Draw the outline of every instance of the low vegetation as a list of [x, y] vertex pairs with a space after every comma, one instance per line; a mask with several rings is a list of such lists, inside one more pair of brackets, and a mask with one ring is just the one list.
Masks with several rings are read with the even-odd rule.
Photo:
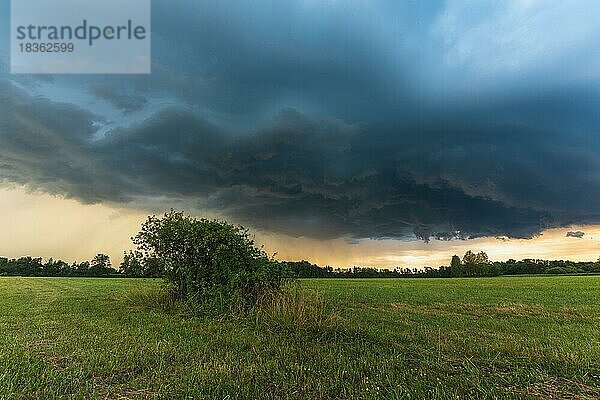
[[154, 279], [130, 279], [0, 278], [0, 399], [64, 398], [123, 399], [178, 398], [239, 399], [345, 399], [596, 399], [600, 397], [600, 276], [570, 277], [513, 277], [462, 279], [339, 279], [301, 280], [288, 294], [293, 298], [278, 297], [257, 313], [220, 318], [188, 312], [180, 303], [164, 308], [164, 283]]
[[[44, 264], [38, 259], [0, 260], [0, 273], [26, 271], [27, 275], [110, 276], [114, 279], [0, 278], [0, 399], [53, 398], [198, 398], [381, 399], [511, 399], [530, 398], [559, 399], [591, 399], [600, 397], [600, 299], [597, 294], [600, 277], [535, 277], [470, 279], [442, 279], [527, 273], [554, 274], [596, 272], [597, 263], [582, 263], [533, 261], [494, 263], [483, 253], [467, 252], [462, 260], [456, 255], [449, 266], [425, 271], [357, 269], [346, 271], [321, 268], [307, 262], [289, 263], [276, 262], [257, 246], [246, 229], [216, 220], [197, 219], [172, 211], [160, 218], [150, 216], [133, 239], [136, 249], [126, 254], [117, 274], [107, 256], [99, 254], [90, 263], [68, 264], [51, 260]], [[323, 277], [410, 277], [415, 279], [293, 279], [314, 276]], [[133, 278], [147, 276], [165, 279]]]
[[254, 318], [258, 326], [277, 332], [295, 332], [318, 333], [324, 330], [333, 330], [339, 328], [336, 324], [340, 321], [339, 316], [333, 307], [327, 304], [321, 293], [315, 290], [307, 290], [298, 285], [288, 285], [279, 292], [268, 291], [260, 296], [250, 315]]

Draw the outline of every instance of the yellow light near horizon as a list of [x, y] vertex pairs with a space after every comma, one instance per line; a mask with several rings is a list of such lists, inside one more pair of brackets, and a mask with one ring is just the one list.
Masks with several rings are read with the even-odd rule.
[[123, 251], [131, 247], [130, 237], [138, 231], [140, 224], [144, 221], [146, 213], [98, 204], [92, 205], [82, 204], [74, 200], [36, 192], [29, 192], [22, 188], [0, 188], [0, 219], [3, 223], [4, 228], [0, 230], [0, 255], [10, 257], [31, 256], [49, 258], [59, 258], [70, 262], [88, 260], [98, 253], [105, 253], [111, 256], [113, 263], [120, 262]]
[[[578, 261], [596, 261], [600, 256], [600, 224], [547, 230], [534, 239], [508, 239], [486, 238], [446, 241], [433, 240], [428, 243], [420, 241], [374, 240], [361, 241], [358, 245], [342, 239], [323, 241], [312, 239], [287, 237], [279, 235], [268, 235], [259, 238], [266, 243], [267, 250], [277, 252], [277, 258], [282, 259], [298, 260], [305, 259], [321, 265], [342, 266], [366, 266], [382, 268], [409, 267], [420, 268], [426, 266], [436, 267], [449, 264], [451, 257], [456, 254], [462, 257], [467, 250], [485, 251], [491, 260], [504, 261], [511, 259], [560, 259]], [[565, 237], [568, 230], [581, 230], [587, 233], [582, 239]]]
[[[530, 240], [484, 238], [465, 241], [432, 241], [364, 240], [356, 244], [344, 239], [323, 240], [257, 232], [257, 243], [265, 245], [265, 250], [282, 260], [306, 260], [323, 266], [328, 265], [336, 267], [365, 266], [384, 268], [438, 266], [447, 265], [454, 254], [461, 256], [468, 250], [486, 251], [492, 260], [521, 259], [525, 258], [568, 259], [577, 261], [596, 260], [600, 255], [600, 225], [548, 230], [538, 237]], [[132, 248], [130, 237], [138, 231], [148, 212], [106, 204], [87, 205], [73, 200], [37, 192], [31, 192], [19, 187], [0, 187], [0, 217], [3, 227], [0, 231], [0, 256], [12, 257], [31, 256], [59, 258], [69, 262], [88, 260], [98, 253], [108, 254], [116, 266], [121, 262], [123, 251]], [[582, 230], [587, 234], [581, 239], [565, 237], [567, 230]]]

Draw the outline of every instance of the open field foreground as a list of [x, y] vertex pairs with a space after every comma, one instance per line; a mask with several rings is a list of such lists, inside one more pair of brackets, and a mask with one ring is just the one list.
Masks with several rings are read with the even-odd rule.
[[317, 290], [324, 302], [323, 320], [310, 324], [287, 323], [283, 317], [266, 321], [258, 317], [216, 318], [189, 315], [185, 310], [162, 310], [154, 304], [144, 305], [144, 295], [161, 288], [160, 280], [55, 278], [0, 278], [0, 399], [69, 398], [172, 398], [246, 399], [275, 398], [446, 399], [485, 398], [600, 399], [600, 276], [581, 277], [518, 277], [514, 278], [365, 280], [301, 280], [301, 290], [313, 296]]

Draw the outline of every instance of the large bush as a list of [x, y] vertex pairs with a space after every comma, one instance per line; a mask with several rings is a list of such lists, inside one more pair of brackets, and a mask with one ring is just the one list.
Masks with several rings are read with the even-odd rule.
[[256, 246], [247, 229], [217, 220], [198, 219], [186, 216], [182, 213], [171, 211], [161, 218], [149, 217], [133, 240], [143, 261], [149, 260], [160, 263], [165, 272], [165, 278], [172, 283], [177, 296], [186, 299], [205, 301], [218, 297], [222, 301], [240, 300], [247, 304], [256, 300], [260, 294], [266, 291], [278, 291], [286, 277], [283, 266], [270, 259], [262, 249]]

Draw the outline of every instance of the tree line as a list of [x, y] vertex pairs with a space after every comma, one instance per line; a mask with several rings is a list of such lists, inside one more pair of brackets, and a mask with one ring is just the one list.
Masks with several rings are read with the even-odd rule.
[[103, 277], [120, 276], [119, 271], [115, 270], [112, 266], [109, 256], [102, 254], [98, 254], [90, 261], [68, 263], [61, 260], [55, 260], [51, 258], [44, 262], [42, 258], [23, 257], [15, 259], [9, 259], [4, 257], [0, 257], [0, 276], [28, 276], [51, 277]]
[[[462, 259], [457, 255], [453, 256], [449, 265], [436, 268], [428, 267], [422, 269], [412, 268], [379, 269], [370, 267], [334, 268], [329, 266], [321, 267], [308, 261], [288, 262], [280, 262], [280, 268], [296, 278], [439, 278], [462, 277], [487, 277], [507, 275], [568, 274], [591, 274], [600, 273], [600, 258], [595, 262], [579, 262], [560, 260], [525, 259], [520, 261], [512, 260], [491, 262], [485, 252], [474, 253], [468, 250]], [[23, 257], [15, 259], [0, 257], [0, 276], [78, 277], [141, 277], [154, 278], [163, 276], [165, 269], [159, 257], [143, 256], [138, 250], [125, 253], [122, 261], [117, 270], [111, 263], [109, 256], [100, 253], [90, 261], [68, 263], [64, 261], [51, 259], [45, 261], [41, 258]]]
[[600, 258], [595, 262], [579, 262], [559, 260], [526, 259], [519, 261], [512, 259], [500, 262], [493, 262], [489, 260], [488, 255], [484, 252], [475, 253], [471, 251], [467, 251], [462, 259], [456, 255], [452, 257], [450, 265], [439, 267], [382, 269], [355, 266], [347, 269], [318, 266], [307, 261], [293, 262], [286, 262], [287, 266], [296, 278], [441, 278], [464, 277], [489, 277], [507, 275], [575, 274], [600, 274]]
[[12, 259], [4, 257], [0, 257], [0, 276], [56, 277], [137, 277], [156, 278], [164, 276], [164, 269], [158, 260], [150, 258], [142, 261], [142, 257], [137, 257], [134, 252], [124, 253], [124, 258], [118, 269], [114, 268], [108, 255], [102, 254], [98, 254], [90, 261], [68, 263], [62, 260], [56, 260], [52, 258], [45, 261], [40, 257], [23, 257]]

